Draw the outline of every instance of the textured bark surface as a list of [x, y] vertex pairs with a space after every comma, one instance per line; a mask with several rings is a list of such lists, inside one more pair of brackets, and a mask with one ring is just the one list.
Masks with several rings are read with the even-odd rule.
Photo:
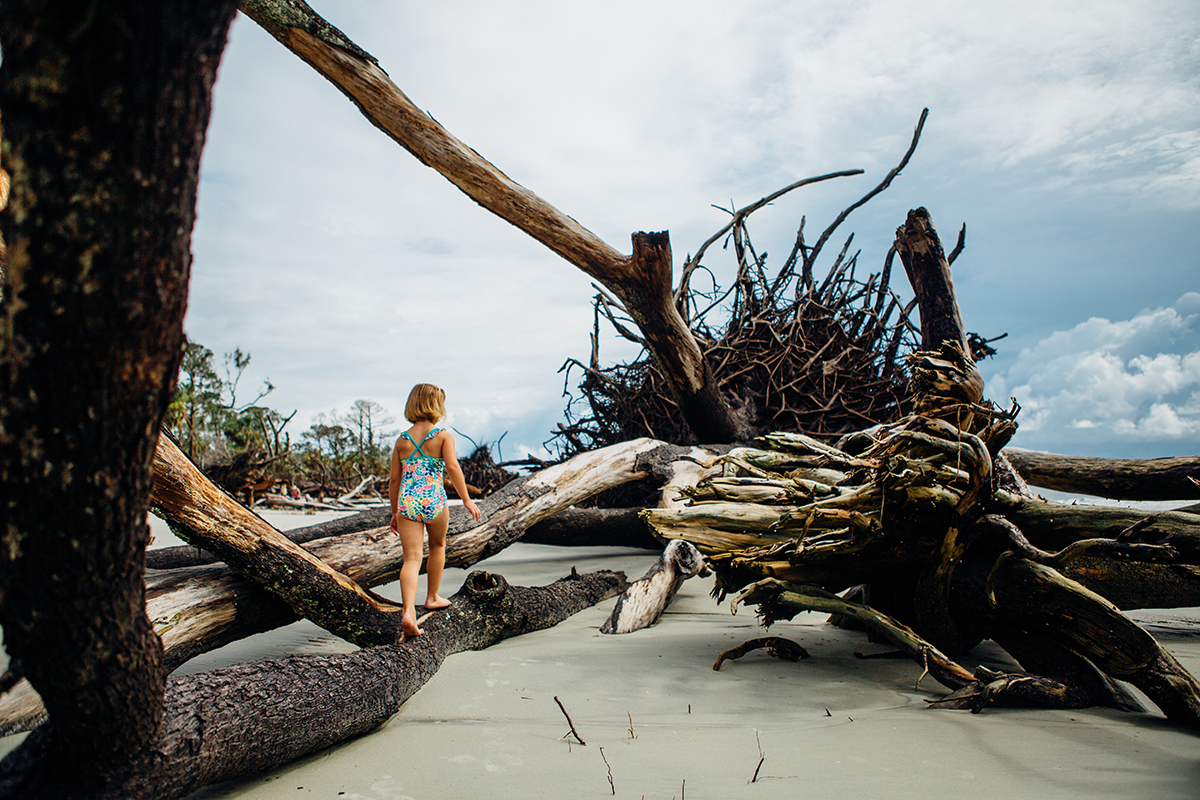
[[[66, 796], [165, 800], [184, 796], [205, 785], [276, 767], [380, 726], [435, 673], [446, 656], [469, 649], [482, 649], [506, 638], [544, 629], [622, 590], [626, 584], [621, 572], [600, 572], [570, 576], [544, 587], [511, 587], [499, 576], [473, 572], [449, 609], [423, 621], [424, 635], [400, 644], [370, 648], [347, 654], [328, 656], [296, 656], [272, 661], [245, 663], [210, 672], [172, 678], [167, 685], [164, 722], [147, 758], [129, 764], [122, 782], [109, 791]], [[42, 728], [29, 737], [37, 744]]]
[[0, 312], [0, 615], [7, 650], [42, 696], [55, 725], [44, 735], [45, 759], [15, 755], [4, 762], [1, 795], [35, 797], [80, 780], [99, 781], [121, 760], [145, 747], [158, 727], [164, 678], [160, 645], [143, 610], [142, 555], [149, 533], [145, 520], [155, 441], [179, 365], [199, 160], [210, 109], [210, 91], [234, 6], [233, 2], [14, 2], [0, 13], [0, 104], [5, 116], [4, 162], [12, 177], [11, 201], [2, 218], [7, 250], [5, 290]]
[[957, 344], [964, 353], [970, 353], [965, 328], [958, 308], [949, 267], [941, 242], [929, 213], [924, 207], [909, 211], [905, 224], [897, 230], [895, 245], [904, 265], [918, 302], [922, 333], [922, 350], [939, 350], [944, 341], [951, 341]]
[[[586, 453], [557, 466], [508, 485], [479, 504], [487, 520], [480, 526], [459, 508], [452, 508], [447, 565], [466, 568], [497, 552], [520, 538], [525, 528], [599, 491], [622, 483], [654, 476], [663, 479], [677, 471], [671, 461], [680, 454], [705, 452], [645, 439]], [[296, 621], [298, 614], [279, 598], [220, 563], [192, 567], [149, 571], [146, 575], [146, 610], [161, 641], [168, 672], [196, 656], [240, 639]], [[404, 559], [400, 542], [387, 527], [383, 526], [307, 542], [304, 549], [338, 574], [362, 587], [378, 586], [396, 580]], [[17, 690], [0, 697], [0, 731], [13, 732], [27, 729], [44, 719], [40, 702], [20, 683]], [[251, 512], [226, 509], [225, 519], [240, 518]], [[359, 525], [374, 518], [370, 512], [360, 515]]]
[[1144, 501], [1200, 499], [1200, 456], [1146, 459], [1111, 459], [1061, 455], [1010, 447], [1003, 451], [1011, 463], [1028, 483], [1038, 487], [1115, 499]]
[[[511, 587], [499, 576], [478, 572], [469, 576], [462, 591], [453, 597], [454, 606], [423, 621], [424, 635], [398, 645], [375, 647], [340, 656], [299, 656], [172, 679], [168, 685], [165, 721], [151, 762], [127, 780], [119, 796], [126, 798], [169, 798], [182, 796], [203, 785], [274, 767], [378, 727], [434, 674], [446, 656], [469, 649], [482, 649], [506, 638], [546, 628], [624, 589], [625, 581], [622, 573], [602, 572], [570, 576], [545, 587]], [[260, 713], [264, 702], [270, 702], [271, 714]]]

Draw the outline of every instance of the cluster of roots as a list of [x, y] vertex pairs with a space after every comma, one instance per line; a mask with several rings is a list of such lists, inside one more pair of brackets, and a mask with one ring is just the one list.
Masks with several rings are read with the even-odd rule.
[[[642, 512], [660, 538], [688, 540], [706, 555], [716, 575], [716, 595], [736, 594], [735, 604], [756, 604], [765, 624], [790, 619], [801, 611], [827, 612], [855, 622], [903, 651], [952, 692], [937, 703], [976, 711], [990, 705], [1086, 706], [1096, 704], [1131, 707], [1129, 697], [1115, 681], [1131, 682], [1172, 718], [1200, 729], [1200, 684], [1151, 637], [1101, 594], [1105, 573], [1138, 562], [1152, 575], [1200, 565], [1192, 525], [1176, 533], [1147, 518], [1116, 534], [1098, 535], [1095, 529], [1066, 530], [1034, 512], [1045, 502], [1031, 496], [999, 453], [1016, 430], [1017, 406], [1005, 411], [982, 401], [982, 382], [972, 360], [949, 341], [938, 351], [914, 353], [909, 359], [913, 396], [913, 412], [893, 423], [848, 435], [833, 445], [796, 433], [774, 433], [712, 460], [713, 475], [686, 491], [688, 505]], [[998, 643], [1026, 670], [1003, 673], [965, 669], [954, 659], [986, 638]]]
[[[913, 348], [915, 329], [909, 320], [912, 304], [905, 306], [888, 288], [890, 258], [882, 274], [874, 272], [864, 282], [855, 278], [856, 253], [847, 259], [845, 249], [826, 279], [819, 284], [792, 275], [789, 270], [769, 281], [747, 238], [738, 232], [740, 268], [724, 324], [717, 330], [705, 320], [711, 307], [692, 319], [692, 330], [723, 393], [745, 416], [754, 430], [801, 430], [818, 437], [831, 438], [904, 415], [907, 390], [902, 357]], [[676, 406], [658, 365], [647, 355], [631, 363], [600, 368], [594, 338], [591, 366], [572, 360], [564, 367], [584, 370], [579, 393], [567, 410], [569, 423], [561, 426], [554, 442], [563, 457], [642, 436], [686, 444], [693, 438]], [[596, 299], [596, 327], [604, 314], [630, 339], [639, 340], [615, 315], [613, 301], [602, 295]], [[690, 305], [705, 297], [688, 295]]]

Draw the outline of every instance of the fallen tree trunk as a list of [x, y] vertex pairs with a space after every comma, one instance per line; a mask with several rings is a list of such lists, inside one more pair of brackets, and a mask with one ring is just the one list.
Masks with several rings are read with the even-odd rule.
[[[129, 765], [124, 780], [102, 796], [135, 800], [148, 797], [157, 800], [182, 797], [203, 786], [275, 767], [379, 727], [438, 670], [445, 657], [457, 652], [482, 649], [504, 639], [553, 626], [573, 614], [619, 592], [626, 584], [621, 572], [601, 572], [570, 576], [544, 587], [510, 587], [501, 576], [478, 572], [471, 574], [449, 609], [423, 621], [425, 634], [397, 645], [381, 646], [335, 656], [297, 656], [271, 661], [240, 664], [210, 672], [173, 678], [167, 684], [163, 723], [147, 757]], [[19, 785], [25, 796], [77, 797], [52, 771], [22, 775], [18, 768], [34, 761], [46, 744], [45, 727], [34, 732], [10, 758], [0, 796], [13, 796]], [[262, 713], [265, 698], [270, 701], [270, 713]]]
[[361, 645], [386, 644], [400, 640], [400, 607], [369, 595], [355, 582], [286, 537], [207, 479], [165, 433], [159, 437], [154, 460], [154, 485], [150, 504], [155, 513], [167, 520], [180, 537], [217, 555], [233, 568], [288, 604], [296, 612], [347, 641]]
[[1200, 456], [1145, 459], [1111, 459], [1061, 455], [1009, 447], [1003, 451], [1011, 463], [1028, 483], [1043, 488], [1115, 499], [1143, 501], [1200, 500]]
[[658, 560], [641, 578], [633, 582], [618, 599], [610, 616], [600, 628], [602, 634], [623, 634], [649, 627], [655, 623], [670, 603], [684, 581], [693, 576], [709, 574], [702, 555], [692, 544], [674, 539], [668, 545]]
[[[479, 503], [486, 520], [481, 526], [455, 507], [447, 544], [447, 565], [466, 568], [494, 554], [518, 539], [527, 527], [602, 490], [630, 481], [652, 477], [666, 481], [679, 470], [672, 461], [680, 455], [713, 457], [711, 452], [644, 439], [585, 453], [526, 479], [512, 482]], [[300, 617], [287, 603], [220, 563], [146, 573], [146, 611], [163, 645], [163, 663], [170, 672], [192, 658], [248, 636], [291, 623]], [[377, 586], [397, 580], [404, 559], [400, 540], [389, 531], [386, 520], [382, 527], [306, 542], [305, 551], [335, 572], [362, 588]], [[39, 698], [22, 682], [0, 699], [0, 732], [12, 733], [27, 729], [45, 719]], [[204, 518], [204, 508], [187, 508], [188, 515]], [[371, 520], [376, 512], [367, 512], [360, 520]], [[687, 461], [687, 472], [696, 465]]]

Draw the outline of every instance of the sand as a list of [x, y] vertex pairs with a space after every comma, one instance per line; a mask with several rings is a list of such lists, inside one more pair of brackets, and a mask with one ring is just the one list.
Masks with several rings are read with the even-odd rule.
[[[798, 663], [774, 660], [761, 651], [711, 670], [718, 652], [764, 633], [748, 610], [733, 616], [710, 597], [711, 579], [688, 580], [663, 618], [651, 629], [614, 637], [598, 633], [615, 600], [581, 612], [553, 629], [509, 640], [483, 651], [457, 654], [379, 730], [267, 774], [206, 788], [192, 797], [261, 800], [292, 798], [649, 798], [833, 797], [934, 798], [986, 793], [990, 798], [1195, 798], [1200, 777], [1198, 738], [1153, 711], [1143, 715], [1093, 709], [1064, 711], [989, 709], [978, 715], [925, 707], [945, 690], [928, 678], [916, 689], [920, 668], [909, 661], [855, 659], [854, 651], [879, 651], [860, 634], [834, 629], [820, 615], [804, 614], [769, 631], [805, 645], [813, 657]], [[569, 549], [518, 543], [480, 566], [521, 585], [544, 584], [577, 569], [623, 569], [634, 579], [654, 561], [642, 551], [607, 548]], [[351, 647], [304, 621], [197, 658], [185, 670], [289, 653], [346, 651]], [[1195, 610], [1138, 611], [1137, 615], [1193, 673], [1200, 673], [1200, 636]], [[554, 697], [562, 701], [586, 746], [575, 742]], [[466, 573], [451, 569], [446, 588], [454, 589]], [[983, 664], [1000, 655], [983, 648]]]

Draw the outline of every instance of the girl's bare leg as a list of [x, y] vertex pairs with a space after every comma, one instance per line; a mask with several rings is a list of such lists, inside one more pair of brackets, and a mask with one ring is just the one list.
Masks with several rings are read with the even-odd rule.
[[[402, 619], [402, 628], [406, 637], [421, 635], [423, 631], [416, 625], [415, 600], [424, 547], [424, 523], [397, 516], [397, 527], [403, 550], [403, 562], [400, 573], [400, 580], [403, 606]], [[442, 557], [444, 563], [444, 547]]]
[[426, 564], [427, 580], [427, 597], [425, 605], [427, 610], [435, 610], [448, 607], [451, 603], [438, 594], [444, 569], [449, 515], [448, 508], [444, 508], [440, 515], [426, 524], [426, 529], [429, 535], [429, 553]]

